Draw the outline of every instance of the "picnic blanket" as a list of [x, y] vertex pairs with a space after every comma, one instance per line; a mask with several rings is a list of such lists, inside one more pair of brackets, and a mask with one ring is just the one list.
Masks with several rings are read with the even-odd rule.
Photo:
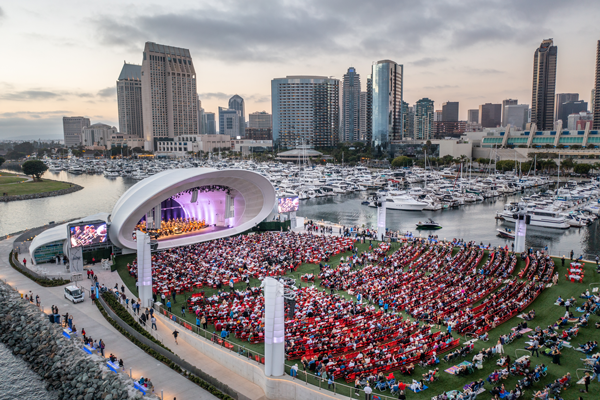
[[455, 375], [455, 372], [459, 370], [462, 366], [468, 366], [472, 365], [472, 363], [468, 361], [463, 361], [457, 365], [449, 368], [444, 371], [452, 375]]
[[[526, 329], [522, 329], [519, 331], [522, 335], [523, 334], [527, 333], [533, 330], [530, 328], [524, 328]], [[513, 332], [516, 328], [512, 328]]]
[[424, 385], [423, 384], [423, 389], [421, 390], [413, 390], [413, 389], [409, 387], [409, 389], [415, 392], [416, 393], [418, 393], [427, 389], [428, 389], [428, 387]]

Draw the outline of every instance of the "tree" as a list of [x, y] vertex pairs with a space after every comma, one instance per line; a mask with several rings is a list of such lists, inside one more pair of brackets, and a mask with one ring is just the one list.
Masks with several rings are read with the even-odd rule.
[[592, 165], [588, 164], [576, 164], [574, 167], [574, 172], [578, 174], [588, 174], [592, 167]]
[[21, 167], [24, 173], [33, 177], [35, 181], [40, 181], [41, 176], [47, 169], [48, 171], [48, 166], [44, 164], [41, 160], [30, 160], [23, 163]]
[[574, 168], [575, 164], [573, 160], [569, 158], [565, 158], [565, 159], [561, 161], [561, 168], [565, 170], [568, 170]]
[[513, 160], [504, 160], [496, 162], [496, 168], [497, 170], [506, 171], [511, 171], [514, 169], [515, 163]]
[[395, 157], [391, 164], [392, 166], [397, 168], [402, 167], [407, 167], [411, 166], [413, 161], [411, 158], [404, 156]]
[[0, 157], [0, 166], [2, 166], [2, 165], [5, 161], [6, 160], [2, 157]]

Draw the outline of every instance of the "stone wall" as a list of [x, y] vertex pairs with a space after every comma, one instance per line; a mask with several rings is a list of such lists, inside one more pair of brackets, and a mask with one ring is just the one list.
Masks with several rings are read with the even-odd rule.
[[0, 201], [5, 202], [24, 200], [35, 199], [49, 197], [59, 196], [75, 192], [83, 189], [83, 187], [76, 184], [70, 183], [71, 187], [65, 189], [57, 190], [59, 191], [44, 192], [33, 194], [20, 195], [6, 196], [0, 196]]
[[[142, 394], [134, 388], [132, 380], [124, 374], [116, 374], [108, 369], [105, 359], [96, 355], [90, 355], [81, 350], [82, 342], [79, 338], [67, 339], [62, 333], [62, 328], [57, 324], [50, 323], [47, 316], [34, 305], [20, 298], [20, 294], [4, 283], [0, 281], [0, 341], [6, 345], [9, 350], [29, 364], [30, 368], [46, 382], [46, 388], [56, 394], [59, 399], [95, 400], [142, 399]], [[145, 398], [158, 399], [153, 395]]]

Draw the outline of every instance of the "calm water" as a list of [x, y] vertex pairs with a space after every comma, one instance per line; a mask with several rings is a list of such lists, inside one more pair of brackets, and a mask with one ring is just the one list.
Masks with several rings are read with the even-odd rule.
[[44, 383], [39, 376], [32, 371], [24, 361], [14, 356], [11, 351], [6, 348], [4, 344], [0, 343], [0, 373], [0, 400], [9, 399], [48, 400], [53, 400], [57, 397], [46, 391]]
[[[74, 175], [63, 171], [59, 173], [47, 172], [43, 177], [76, 183], [84, 187], [83, 190], [64, 196], [8, 203], [0, 203], [0, 235], [6, 234], [42, 225], [51, 221], [59, 221], [94, 214], [100, 212], [111, 212], [113, 206], [121, 195], [138, 181], [127, 178], [108, 179], [101, 175]], [[495, 211], [502, 210], [506, 202], [515, 201], [518, 196], [509, 196], [490, 200], [445, 211], [408, 212], [395, 210], [387, 210], [387, 227], [392, 230], [427, 235], [428, 231], [416, 232], [415, 224], [428, 218], [432, 218], [444, 227], [440, 230], [434, 232], [440, 237], [449, 239], [457, 237], [497, 245], [503, 245], [512, 243], [496, 236], [496, 228], [510, 226], [494, 219]], [[329, 221], [349, 226], [376, 226], [376, 209], [360, 204], [367, 194], [363, 192], [340, 196], [334, 196], [301, 201], [298, 215], [306, 218]], [[578, 254], [596, 254], [600, 245], [600, 234], [598, 220], [593, 225], [583, 228], [571, 228], [565, 231], [528, 227], [527, 245], [536, 248], [542, 248], [547, 245], [553, 254], [567, 253], [572, 249]]]

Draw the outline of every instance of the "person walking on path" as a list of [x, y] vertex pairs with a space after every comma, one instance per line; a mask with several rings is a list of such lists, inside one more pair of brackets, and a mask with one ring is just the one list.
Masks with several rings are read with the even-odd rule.
[[100, 339], [99, 343], [99, 347], [102, 357], [104, 357], [104, 353], [105, 345], [102, 339]]
[[151, 320], [152, 326], [151, 324], [151, 329], [157, 330], [156, 322], [156, 318], [153, 316], [152, 315]]
[[570, 256], [570, 260], [573, 261], [574, 253], [573, 249], [572, 251], [571, 249]]
[[369, 384], [368, 382], [365, 388], [364, 387], [365, 396], [365, 400], [371, 400], [372, 398], [372, 389]]
[[537, 340], [538, 339], [533, 339], [532, 347], [531, 351], [533, 356], [534, 352], [539, 359], [539, 344]]
[[166, 304], [167, 306], [168, 311], [171, 312], [171, 303], [169, 299]]
[[178, 345], [177, 337], [179, 333], [176, 329], [172, 334], [173, 334], [175, 341], [176, 344]]
[[204, 330], [207, 330], [207, 324], [208, 326], [206, 318], [203, 316], [201, 320], [201, 323]]
[[561, 261], [562, 267], [566, 266], [565, 265], [565, 257], [563, 254]]
[[185, 317], [185, 305], [182, 305], [181, 309], [181, 313], [182, 317], [186, 318]]

